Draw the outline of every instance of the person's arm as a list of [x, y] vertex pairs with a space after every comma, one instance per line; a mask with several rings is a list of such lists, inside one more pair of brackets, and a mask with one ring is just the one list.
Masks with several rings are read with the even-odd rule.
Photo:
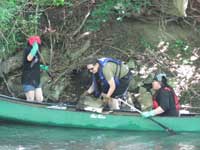
[[154, 115], [158, 115], [164, 112], [163, 108], [160, 106], [156, 108], [157, 109], [152, 110]]
[[144, 112], [141, 114], [145, 117], [149, 117], [161, 114], [168, 110], [170, 106], [169, 105], [169, 93], [163, 90], [159, 93], [159, 94], [157, 98], [158, 99], [159, 99], [160, 104], [158, 105], [160, 106], [155, 109], [150, 111]]
[[143, 111], [142, 116], [146, 118], [148, 117], [151, 117], [157, 115], [158, 115], [164, 112], [165, 111], [161, 108], [163, 107], [158, 106], [160, 107], [157, 107], [156, 109], [149, 111], [144, 112]]
[[166, 112], [162, 109], [163, 108], [159, 106], [159, 107], [150, 111], [146, 111], [142, 113], [142, 116], [146, 118], [158, 115], [164, 113], [162, 112]]
[[89, 89], [85, 91], [82, 95], [82, 96], [86, 96], [92, 94], [94, 91], [94, 83], [92, 83], [92, 84], [89, 88]]
[[38, 42], [34, 42], [34, 43], [30, 52], [27, 57], [27, 58], [28, 61], [32, 61], [34, 57], [38, 51], [39, 49], [39, 47], [37, 43]]
[[94, 91], [94, 81], [92, 84], [86, 92], [89, 94], [93, 93]]

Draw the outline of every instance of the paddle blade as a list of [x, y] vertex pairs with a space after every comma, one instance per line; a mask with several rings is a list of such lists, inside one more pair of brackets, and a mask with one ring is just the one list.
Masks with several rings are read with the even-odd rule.
[[149, 119], [164, 129], [165, 129], [165, 132], [166, 130], [169, 134], [173, 135], [177, 134], [176, 133], [174, 130], [169, 128], [163, 124], [157, 121], [152, 118], [147, 118]]
[[169, 128], [167, 128], [166, 131], [171, 135], [176, 135], [177, 133], [173, 130]]

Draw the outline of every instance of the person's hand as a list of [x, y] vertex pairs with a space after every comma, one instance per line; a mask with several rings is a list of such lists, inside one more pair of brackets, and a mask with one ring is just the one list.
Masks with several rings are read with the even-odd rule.
[[112, 99], [112, 98], [107, 96], [107, 94], [103, 93], [101, 93], [101, 96], [100, 96], [103, 102], [103, 103], [104, 106], [108, 105], [109, 101], [113, 100]]
[[33, 58], [35, 56], [39, 49], [38, 43], [36, 42], [35, 41], [30, 52], [30, 54]]
[[83, 92], [82, 96], [86, 96], [91, 95], [87, 92], [89, 91], [84, 91], [84, 94]]
[[152, 110], [150, 111], [142, 112], [142, 116], [145, 118], [151, 117], [155, 115], [154, 111]]
[[48, 71], [49, 69], [47, 65], [44, 65], [40, 64], [40, 68], [41, 70]]
[[102, 99], [108, 95], [104, 93], [100, 93], [102, 94], [100, 95]]
[[104, 98], [103, 96], [103, 102], [104, 106], [108, 105], [112, 98], [110, 97], [105, 96]]

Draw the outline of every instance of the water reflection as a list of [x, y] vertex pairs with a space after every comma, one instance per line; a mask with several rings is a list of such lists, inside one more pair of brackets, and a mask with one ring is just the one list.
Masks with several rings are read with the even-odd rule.
[[194, 150], [196, 148], [194, 147], [196, 146], [187, 144], [181, 143], [179, 143], [178, 146], [180, 150]]
[[196, 133], [183, 133], [172, 136], [169, 135], [165, 132], [128, 132], [97, 130], [99, 131], [93, 130], [63, 128], [42, 127], [36, 126], [18, 125], [6, 124], [1, 124], [0, 129], [0, 150], [134, 150], [196, 150], [200, 150], [200, 134]]

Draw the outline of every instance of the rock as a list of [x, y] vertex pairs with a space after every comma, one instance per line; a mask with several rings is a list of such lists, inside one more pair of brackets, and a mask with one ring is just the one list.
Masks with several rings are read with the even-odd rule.
[[7, 74], [21, 67], [22, 65], [22, 57], [23, 53], [21, 52], [20, 52], [15, 55], [16, 56], [11, 57], [6, 60], [1, 62], [0, 60], [0, 77], [2, 77], [2, 73], [5, 74]]
[[90, 96], [81, 96], [80, 99], [77, 104], [76, 108], [79, 110], [83, 110], [84, 108], [90, 106], [88, 107], [98, 108], [102, 108], [103, 107], [103, 103], [101, 99]]
[[129, 84], [129, 90], [130, 92], [134, 92], [138, 87], [135, 80], [133, 78]]
[[153, 74], [149, 74], [147, 78], [144, 79], [143, 83], [146, 84], [152, 84], [152, 83], [154, 76]]
[[127, 64], [130, 69], [135, 69], [137, 67], [135, 61], [132, 59], [128, 61]]
[[152, 107], [152, 97], [149, 91], [148, 93], [147, 90], [145, 88], [141, 87], [140, 86], [139, 92], [140, 96], [139, 94], [138, 101], [140, 102], [142, 111], [149, 109], [153, 108]]
[[14, 93], [16, 97], [25, 97], [25, 94], [24, 94], [21, 82], [21, 76], [16, 76], [18, 77], [14, 76], [9, 76], [9, 78], [7, 82], [8, 82], [8, 85], [12, 93]]
[[129, 87], [129, 91], [132, 92], [136, 92], [138, 88], [139, 87], [143, 85], [143, 84], [140, 78], [138, 77], [140, 76], [133, 76], [133, 78], [130, 82]]
[[53, 101], [59, 101], [60, 96], [63, 92], [66, 87], [70, 87], [70, 83], [68, 82], [66, 82], [66, 78], [64, 76], [63, 78], [59, 80], [56, 84], [51, 84], [53, 83], [49, 84], [44, 81], [48, 81], [45, 79], [43, 79], [43, 88], [42, 86], [43, 90], [43, 93], [45, 97], [45, 98], [49, 99]]

